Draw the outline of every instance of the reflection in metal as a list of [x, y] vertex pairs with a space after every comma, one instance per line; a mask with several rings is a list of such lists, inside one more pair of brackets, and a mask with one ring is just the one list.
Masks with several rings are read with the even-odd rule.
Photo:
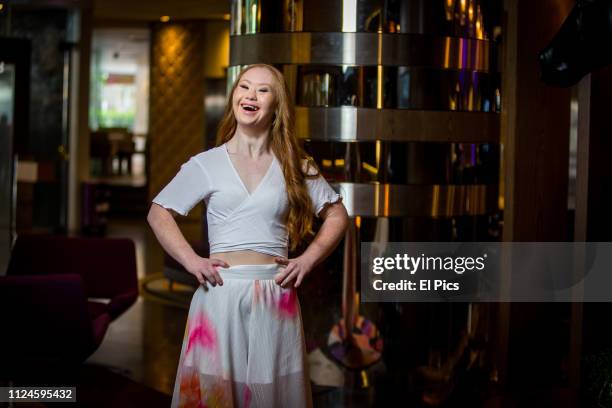
[[495, 56], [494, 44], [490, 41], [473, 39], [405, 34], [341, 33], [304, 33], [261, 34], [250, 36], [235, 36], [230, 38], [230, 58], [233, 64], [250, 64], [263, 60], [273, 64], [305, 64], [370, 65], [428, 67], [434, 67], [448, 69], [464, 69], [472, 71], [491, 71]]
[[306, 149], [315, 159], [321, 171], [329, 182], [370, 183], [388, 183], [396, 185], [458, 185], [497, 184], [499, 177], [499, 166], [500, 148], [499, 144], [400, 142], [375, 141], [347, 142], [333, 142], [317, 140], [307, 140], [305, 144]]
[[500, 75], [474, 71], [467, 74], [463, 71], [415, 67], [351, 66], [340, 66], [299, 65], [290, 67], [284, 66], [286, 72], [297, 68], [295, 81], [290, 81], [289, 85], [295, 92], [297, 105], [310, 107], [323, 106], [335, 107], [342, 106], [350, 106], [370, 108], [496, 112], [501, 110], [497, 97]]
[[[356, 290], [357, 279], [353, 272], [358, 266], [360, 249], [358, 245], [359, 239], [359, 229], [360, 219], [358, 218], [350, 221], [344, 242], [343, 262], [345, 266], [343, 270], [342, 301], [342, 318], [334, 325], [328, 340], [328, 345], [332, 356], [344, 366], [352, 370], [368, 367], [380, 360], [383, 343], [375, 324], [359, 313], [359, 296]], [[360, 381], [362, 387], [367, 386], [368, 378], [363, 372]]]
[[333, 84], [332, 74], [323, 72], [324, 73], [311, 72], [311, 73], [302, 73], [302, 79], [300, 82], [300, 90], [298, 100], [298, 104], [309, 106], [332, 106], [332, 88], [337, 88]]
[[258, 0], [235, 0], [231, 2], [231, 13], [232, 17], [230, 20], [230, 33], [252, 34], [260, 31], [261, 12], [260, 1]]
[[497, 185], [409, 185], [337, 183], [332, 186], [343, 196], [343, 202], [349, 213], [372, 217], [409, 216], [450, 217], [484, 215], [495, 211], [497, 207]]
[[209, 147], [214, 146], [215, 142], [217, 128], [222, 117], [226, 101], [225, 97], [226, 93], [227, 82], [226, 78], [207, 78], [205, 82], [206, 95], [204, 102], [206, 128], [205, 135], [204, 146]]
[[384, 1], [328, 0], [284, 0], [281, 7], [277, 1], [267, 0], [232, 0], [231, 36], [258, 33], [305, 32], [349, 32], [433, 34], [467, 38], [486, 39], [493, 37], [494, 24], [498, 22], [492, 18], [500, 14], [501, 2], [488, 2], [469, 0], [448, 0], [438, 1], [430, 0]]
[[357, 0], [342, 0], [342, 30], [340, 31], [347, 32], [352, 32], [356, 31], [356, 18]]
[[334, 108], [316, 108], [296, 107], [296, 128], [299, 138], [332, 141], [359, 141], [384, 140], [407, 141], [464, 142], [499, 143], [499, 117], [488, 113], [437, 111], [374, 109], [348, 107]]

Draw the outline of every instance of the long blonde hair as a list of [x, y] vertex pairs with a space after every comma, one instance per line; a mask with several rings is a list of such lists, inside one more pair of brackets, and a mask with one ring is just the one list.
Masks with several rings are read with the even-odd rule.
[[[288, 204], [288, 209], [285, 221], [289, 239], [289, 250], [294, 251], [302, 241], [310, 239], [314, 234], [312, 227], [314, 218], [312, 201], [309, 196], [305, 180], [311, 177], [318, 177], [319, 169], [311, 156], [307, 155], [295, 135], [295, 112], [293, 102], [283, 75], [280, 71], [271, 65], [263, 64], [253, 64], [242, 70], [236, 79], [229, 93], [223, 116], [218, 128], [215, 145], [219, 146], [231, 139], [236, 131], [237, 123], [233, 110], [232, 104], [234, 92], [243, 75], [249, 70], [256, 67], [266, 68], [271, 72], [274, 79], [272, 86], [276, 102], [275, 112], [269, 135], [269, 146], [279, 161], [283, 172], [286, 185]], [[306, 163], [302, 167], [300, 163]], [[314, 174], [311, 169], [315, 170]]]

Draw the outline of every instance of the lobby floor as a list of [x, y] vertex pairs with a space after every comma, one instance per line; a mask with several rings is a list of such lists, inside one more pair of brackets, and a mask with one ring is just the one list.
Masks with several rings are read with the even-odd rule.
[[[171, 394], [179, 356], [187, 315], [187, 309], [145, 299], [141, 294], [136, 303], [123, 315], [111, 324], [100, 348], [88, 359], [88, 363], [102, 364], [131, 379], [167, 394]], [[138, 276], [140, 282], [149, 275], [162, 273], [164, 254], [149, 226], [144, 219], [114, 220], [109, 223], [107, 237], [129, 237], [135, 242], [137, 254]], [[199, 238], [199, 225], [191, 222], [179, 224], [186, 237], [193, 239]]]

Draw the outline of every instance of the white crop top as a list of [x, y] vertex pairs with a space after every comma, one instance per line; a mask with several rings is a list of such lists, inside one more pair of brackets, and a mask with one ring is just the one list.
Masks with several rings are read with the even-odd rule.
[[[182, 165], [178, 173], [159, 193], [152, 201], [164, 208], [171, 209], [182, 215], [187, 215], [192, 208], [202, 200], [206, 202], [210, 254], [242, 250], [251, 250], [275, 256], [288, 257], [288, 235], [284, 221], [285, 212], [289, 209], [284, 176], [280, 164], [274, 154], [271, 165], [255, 190], [249, 194], [232, 163], [228, 154], [226, 145], [222, 144], [192, 157]], [[343, 199], [332, 188], [320, 174], [317, 178], [306, 178], [307, 187], [317, 217], [327, 203], [339, 202]]]

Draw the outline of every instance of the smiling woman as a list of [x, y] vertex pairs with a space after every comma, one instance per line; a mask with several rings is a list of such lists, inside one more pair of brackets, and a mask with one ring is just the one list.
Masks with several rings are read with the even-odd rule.
[[[190, 308], [172, 402], [173, 407], [202, 402], [206, 405], [214, 401], [222, 406], [308, 407], [312, 404], [301, 313], [296, 289], [308, 274], [333, 251], [346, 231], [348, 217], [340, 196], [327, 184], [311, 158], [306, 155], [295, 136], [293, 106], [282, 74], [272, 66], [258, 64], [245, 69], [233, 85], [217, 135], [217, 146], [190, 158], [170, 183], [154, 198], [148, 220], [162, 246], [203, 284], [194, 293]], [[199, 257], [186, 242], [168, 209], [185, 216], [201, 200], [206, 202], [210, 258]], [[324, 218], [323, 225], [305, 251], [297, 258], [288, 258], [289, 250], [295, 250], [300, 242], [313, 238], [312, 223], [315, 216]]]

